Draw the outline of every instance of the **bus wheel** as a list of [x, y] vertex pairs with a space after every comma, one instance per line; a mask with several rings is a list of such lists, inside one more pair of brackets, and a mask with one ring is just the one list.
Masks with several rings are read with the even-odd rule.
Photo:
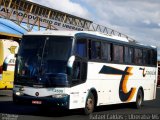
[[87, 98], [84, 110], [84, 113], [87, 115], [91, 114], [94, 110], [95, 104], [95, 99], [93, 94], [91, 93], [90, 92]]
[[135, 105], [136, 108], [139, 109], [141, 108], [143, 100], [143, 95], [142, 90], [139, 89], [137, 95]]

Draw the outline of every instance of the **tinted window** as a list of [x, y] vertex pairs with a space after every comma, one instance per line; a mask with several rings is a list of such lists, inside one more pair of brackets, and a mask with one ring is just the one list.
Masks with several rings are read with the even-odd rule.
[[133, 63], [133, 48], [127, 47], [125, 47], [125, 60], [124, 58], [125, 62], [126, 63]]
[[[44, 72], [49, 73], [66, 73], [66, 64], [71, 54], [72, 42], [72, 38], [70, 37], [49, 36], [48, 36], [24, 36], [21, 42], [21, 44], [18, 55], [18, 60], [17, 58], [18, 63], [17, 63], [16, 67], [18, 67], [18, 74], [25, 75], [31, 75], [31, 72], [28, 71], [34, 71], [31, 69], [35, 68], [33, 69], [37, 68], [36, 69], [37, 74], [39, 69], [43, 69]], [[26, 74], [23, 73], [23, 71], [26, 71]], [[35, 74], [34, 74], [32, 75], [37, 75]]]
[[82, 57], [87, 57], [87, 40], [83, 39], [78, 39], [77, 42], [76, 47], [76, 51], [77, 55], [81, 56]]
[[113, 45], [113, 53], [114, 51], [113, 56], [113, 61], [120, 63], [124, 62], [123, 61], [123, 46], [115, 45]]
[[140, 49], [135, 49], [135, 54], [134, 52], [135, 58], [134, 56], [135, 64], [142, 64], [142, 50]]
[[149, 56], [150, 60], [149, 58], [149, 64], [152, 65], [156, 65], [157, 63], [157, 52], [154, 50], [150, 50], [149, 52]]
[[107, 61], [111, 61], [111, 45], [107, 43], [103, 42], [102, 43], [102, 59]]
[[150, 60], [149, 55], [149, 50], [143, 50], [143, 63], [144, 65], [148, 65], [149, 63], [149, 58]]
[[92, 41], [91, 44], [91, 59], [100, 59], [101, 55], [101, 46], [100, 42], [94, 41]]

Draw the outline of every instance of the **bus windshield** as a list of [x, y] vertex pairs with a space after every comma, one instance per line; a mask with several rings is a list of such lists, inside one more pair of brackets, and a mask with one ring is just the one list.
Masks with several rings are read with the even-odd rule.
[[[59, 84], [63, 82], [56, 78], [66, 78], [67, 61], [71, 54], [72, 42], [73, 41], [71, 37], [55, 36], [24, 36], [22, 40], [18, 54], [16, 66], [16, 75], [18, 78], [22, 78], [23, 79], [14, 79], [20, 82], [27, 82], [24, 78], [31, 79], [32, 77], [32, 83], [46, 83], [48, 79], [45, 79], [49, 77], [49, 79], [52, 78], [52, 80], [49, 80], [50, 85], [53, 84]], [[40, 79], [41, 81], [38, 80]]]

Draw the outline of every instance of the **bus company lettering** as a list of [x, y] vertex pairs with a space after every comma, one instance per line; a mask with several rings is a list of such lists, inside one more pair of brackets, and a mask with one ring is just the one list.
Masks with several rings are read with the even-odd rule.
[[152, 71], [145, 70], [145, 68], [139, 68], [139, 70], [142, 70], [142, 74], [144, 78], [146, 75], [151, 75], [149, 76], [153, 75], [156, 75], [156, 71], [152, 70]]
[[47, 90], [50, 91], [51, 91], [55, 93], [64, 93], [64, 90], [63, 89], [51, 88]]
[[146, 75], [156, 75], [156, 71], [146, 71]]

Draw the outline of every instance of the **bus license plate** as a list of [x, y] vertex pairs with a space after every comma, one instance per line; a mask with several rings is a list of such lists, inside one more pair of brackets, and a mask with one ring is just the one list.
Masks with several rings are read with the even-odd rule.
[[42, 101], [38, 101], [34, 100], [33, 99], [32, 104], [42, 104]]

